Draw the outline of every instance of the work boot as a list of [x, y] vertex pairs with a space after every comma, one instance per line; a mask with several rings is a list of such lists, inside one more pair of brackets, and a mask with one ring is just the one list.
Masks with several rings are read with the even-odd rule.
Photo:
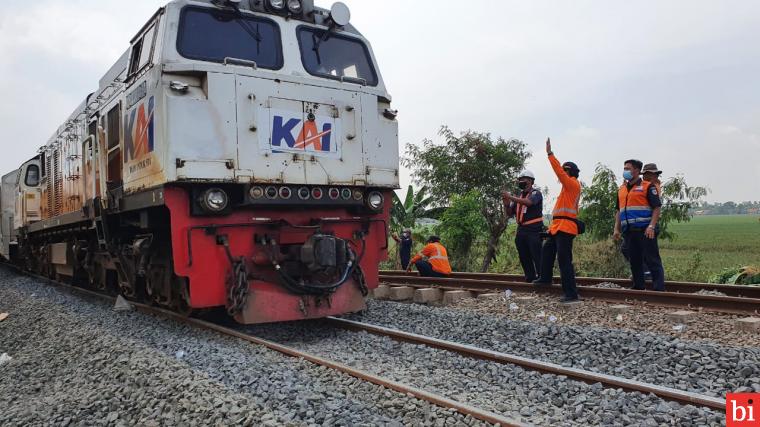
[[542, 279], [537, 279], [532, 282], [533, 285], [539, 287], [547, 287], [552, 286], [552, 282], [547, 282], [540, 280]]

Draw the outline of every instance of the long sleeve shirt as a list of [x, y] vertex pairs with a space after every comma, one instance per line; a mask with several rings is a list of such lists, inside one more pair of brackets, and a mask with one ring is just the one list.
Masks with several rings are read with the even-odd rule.
[[[553, 216], [563, 216], [577, 218], [579, 203], [581, 192], [581, 185], [577, 178], [571, 177], [563, 168], [559, 160], [552, 154], [548, 156], [550, 163], [562, 186], [561, 191], [557, 199], [553, 212]], [[553, 219], [549, 231], [550, 234], [554, 235], [561, 231], [569, 234], [578, 235], [578, 228], [575, 221], [566, 219]]]

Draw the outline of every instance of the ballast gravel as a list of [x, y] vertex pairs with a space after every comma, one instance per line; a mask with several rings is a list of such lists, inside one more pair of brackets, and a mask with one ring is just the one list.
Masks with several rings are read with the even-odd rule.
[[624, 392], [618, 389], [605, 389], [599, 383], [591, 385], [562, 376], [543, 374], [516, 366], [483, 361], [424, 346], [401, 342], [367, 333], [342, 330], [325, 322], [318, 321], [276, 326], [258, 326], [248, 329], [256, 334], [312, 353], [339, 360], [346, 364], [444, 395], [450, 398], [534, 425], [562, 425], [577, 426], [600, 425], [720, 425], [725, 422], [724, 412], [665, 401], [653, 395]]
[[439, 307], [371, 300], [367, 311], [347, 318], [498, 351], [547, 361], [567, 366], [613, 375], [716, 397], [725, 397], [726, 392], [760, 392], [760, 348], [732, 347], [703, 342], [682, 340], [676, 337], [631, 330], [602, 327], [558, 324], [558, 317], [546, 314], [540, 319], [533, 321], [518, 320], [459, 308]]
[[430, 426], [481, 425], [476, 420], [301, 360], [286, 357], [264, 348], [172, 321], [135, 312], [114, 312], [110, 305], [100, 300], [75, 295], [0, 267], [0, 312], [9, 312], [11, 316], [0, 324], [0, 353], [11, 357], [0, 368], [0, 426], [56, 425], [161, 426], [293, 425], [425, 425]]

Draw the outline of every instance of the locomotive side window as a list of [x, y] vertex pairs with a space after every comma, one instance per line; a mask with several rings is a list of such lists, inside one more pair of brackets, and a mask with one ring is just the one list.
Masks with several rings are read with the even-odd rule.
[[155, 24], [149, 28], [139, 40], [135, 42], [132, 48], [129, 70], [129, 74], [130, 76], [138, 72], [150, 62], [154, 41], [156, 29]]
[[312, 28], [302, 27], [298, 29], [298, 36], [303, 65], [310, 74], [322, 77], [376, 86], [378, 82], [377, 75], [373, 67], [370, 55], [366, 45], [357, 39], [343, 36]]
[[283, 65], [280, 29], [273, 21], [228, 11], [190, 7], [186, 7], [181, 14], [177, 43], [177, 50], [184, 58], [215, 62], [224, 62], [226, 58], [239, 59], [255, 62], [259, 68], [278, 69]]
[[31, 187], [35, 187], [39, 185], [40, 173], [39, 166], [32, 164], [27, 167], [26, 175], [24, 181], [26, 186]]

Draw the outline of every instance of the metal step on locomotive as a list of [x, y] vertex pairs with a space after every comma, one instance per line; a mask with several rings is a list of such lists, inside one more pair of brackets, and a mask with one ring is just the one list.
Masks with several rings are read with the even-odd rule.
[[349, 22], [350, 11], [340, 2], [328, 10], [315, 7], [312, 0], [176, 0], [157, 11], [131, 41], [128, 50], [33, 158], [2, 178], [1, 257], [35, 273], [71, 281], [184, 312], [223, 307], [240, 323], [259, 323], [314, 318], [361, 310], [368, 290], [378, 286], [378, 263], [387, 257], [387, 234], [391, 192], [398, 187], [398, 124], [369, 43]]

